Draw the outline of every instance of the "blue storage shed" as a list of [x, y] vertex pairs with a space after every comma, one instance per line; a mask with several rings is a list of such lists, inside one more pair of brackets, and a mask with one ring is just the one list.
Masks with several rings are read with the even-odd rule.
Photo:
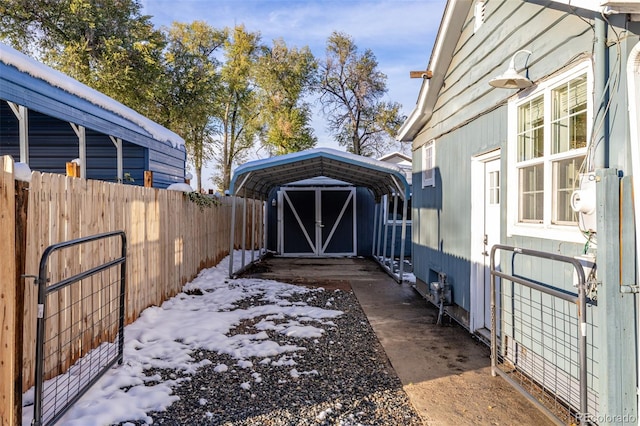
[[131, 183], [143, 185], [145, 171], [152, 171], [154, 187], [164, 188], [173, 183], [185, 182], [186, 152], [183, 139], [178, 135], [107, 96], [59, 72], [44, 65], [6, 45], [0, 44], [0, 155], [12, 155], [15, 160], [29, 164], [32, 170], [65, 174], [67, 162], [78, 159], [82, 178], [121, 182], [127, 177]]
[[[264, 201], [265, 217], [264, 248], [283, 256], [373, 256], [397, 281], [403, 278], [404, 241], [406, 236], [406, 219], [410, 188], [405, 176], [400, 168], [393, 164], [328, 148], [318, 148], [246, 163], [235, 170], [230, 187], [230, 194], [243, 199], [250, 198]], [[388, 222], [386, 212], [386, 199], [396, 197], [397, 211], [401, 212], [400, 221]], [[398, 251], [400, 262], [394, 265], [396, 232], [400, 242]], [[235, 266], [230, 269], [230, 276], [235, 272]], [[243, 204], [243, 218], [247, 215]], [[386, 248], [391, 240], [391, 249]], [[240, 270], [246, 266], [241, 263]], [[233, 255], [230, 260], [233, 266]]]

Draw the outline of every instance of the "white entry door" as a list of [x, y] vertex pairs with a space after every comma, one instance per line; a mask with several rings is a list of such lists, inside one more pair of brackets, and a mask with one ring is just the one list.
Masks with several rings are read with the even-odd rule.
[[[500, 207], [502, 195], [500, 185], [500, 158], [484, 163], [484, 230], [483, 241], [484, 249], [483, 254], [484, 262], [483, 266], [484, 272], [484, 328], [491, 330], [491, 312], [490, 285], [491, 281], [490, 272], [490, 253], [492, 245], [500, 243]], [[499, 258], [498, 254], [495, 259], [496, 265], [496, 269], [499, 269]]]
[[[472, 177], [471, 188], [471, 261], [472, 261], [470, 290], [471, 301], [470, 324], [471, 331], [476, 332], [488, 339], [491, 327], [490, 254], [492, 246], [500, 242], [500, 218], [502, 195], [500, 184], [501, 180], [500, 161], [500, 151], [498, 150], [473, 158], [471, 164]], [[499, 256], [496, 256], [496, 268], [499, 268]]]

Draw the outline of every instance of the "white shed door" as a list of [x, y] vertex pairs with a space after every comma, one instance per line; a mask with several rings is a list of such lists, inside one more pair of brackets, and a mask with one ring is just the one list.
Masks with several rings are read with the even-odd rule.
[[344, 256], [356, 254], [356, 227], [355, 188], [335, 187], [337, 188], [283, 188], [279, 211], [278, 229], [281, 255], [293, 256]]

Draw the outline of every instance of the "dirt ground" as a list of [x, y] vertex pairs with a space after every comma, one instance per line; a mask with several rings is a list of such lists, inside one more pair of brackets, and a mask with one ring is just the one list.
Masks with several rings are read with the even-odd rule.
[[370, 260], [359, 258], [324, 259], [310, 258], [272, 258], [267, 259], [244, 275], [328, 289], [340, 289], [354, 292], [412, 403], [421, 416], [425, 425], [549, 425], [554, 424], [529, 401], [501, 378], [491, 376], [489, 348], [456, 323], [446, 319], [442, 325], [436, 325], [438, 311], [408, 284], [398, 284]]

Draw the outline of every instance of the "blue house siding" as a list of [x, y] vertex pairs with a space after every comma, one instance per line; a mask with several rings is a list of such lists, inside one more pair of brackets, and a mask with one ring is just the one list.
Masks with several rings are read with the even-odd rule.
[[[453, 302], [467, 312], [470, 310], [471, 248], [471, 202], [472, 196], [470, 163], [473, 156], [502, 147], [506, 140], [506, 108], [501, 107], [438, 139], [435, 145], [436, 166], [435, 171], [435, 186], [420, 188], [421, 172], [415, 173], [413, 177], [414, 187], [412, 200], [413, 214], [412, 218], [413, 264], [415, 277], [426, 284], [437, 280], [437, 273], [445, 273], [449, 284], [452, 288]], [[414, 152], [413, 164], [422, 164], [421, 151]], [[465, 313], [458, 319], [465, 324], [469, 323]]]
[[[477, 253], [471, 253], [473, 228], [471, 158], [500, 147], [501, 163], [500, 243], [550, 253], [575, 256], [587, 251], [596, 254], [598, 275], [593, 303], [585, 310], [587, 316], [589, 412], [637, 420], [638, 406], [636, 387], [638, 370], [637, 333], [638, 296], [623, 293], [625, 282], [637, 283], [636, 270], [635, 226], [629, 186], [631, 169], [629, 102], [638, 103], [633, 94], [627, 95], [626, 68], [629, 55], [640, 39], [640, 25], [623, 13], [614, 12], [604, 17], [600, 13], [556, 2], [514, 1], [484, 2], [484, 23], [475, 27], [473, 2], [449, 1], [453, 11], [466, 10], [466, 19], [452, 28], [442, 28], [438, 38], [447, 40], [436, 58], [432, 57], [433, 79], [423, 87], [424, 108], [416, 108], [418, 115], [410, 117], [406, 141], [414, 137], [413, 262], [418, 286], [424, 292], [428, 283], [437, 280], [437, 272], [444, 272], [453, 289], [454, 308], [449, 312], [464, 325], [472, 310], [479, 312], [476, 302], [469, 299], [477, 265], [471, 261]], [[528, 100], [555, 86], [549, 81], [583, 65], [593, 82], [587, 94], [594, 115], [586, 120], [595, 137], [588, 141], [595, 149], [589, 151], [591, 169], [596, 173], [597, 219], [597, 240], [586, 246], [586, 238], [581, 241], [577, 226], [560, 224], [546, 212], [540, 223], [524, 223], [518, 219], [519, 199], [517, 195], [519, 176], [515, 163], [515, 123], [508, 123], [509, 108], [519, 100]], [[513, 295], [520, 296], [521, 305], [504, 303], [502, 314], [507, 318], [520, 309], [533, 316], [539, 329], [526, 336], [520, 325], [500, 330], [504, 339], [518, 342], [549, 366], [575, 376], [576, 351], [569, 343], [541, 350], [542, 330], [546, 330], [553, 339], [565, 332], [566, 343], [578, 335], [575, 308], [515, 285], [504, 285], [505, 302]], [[500, 270], [567, 292], [575, 293], [573, 267], [522, 255], [501, 254]], [[522, 49], [531, 50], [526, 73], [535, 85], [528, 90], [495, 89], [488, 84], [490, 79], [504, 72], [514, 53]], [[436, 187], [420, 188], [423, 145], [434, 141]], [[546, 165], [545, 192], [550, 185], [551, 169]], [[554, 320], [550, 311], [563, 318]], [[598, 28], [605, 28], [607, 34], [598, 33]], [[597, 115], [606, 109], [607, 116]]]
[[[414, 258], [414, 272], [419, 280], [429, 280], [429, 275], [434, 269], [446, 273], [453, 288], [454, 302], [466, 311], [470, 309], [469, 303], [470, 267], [463, 268], [464, 273], [446, 271], [449, 258], [470, 262], [471, 234], [471, 184], [470, 163], [473, 156], [498, 148], [502, 148], [502, 188], [515, 183], [518, 176], [508, 176], [506, 160], [512, 147], [507, 145], [507, 99], [515, 93], [509, 90], [496, 90], [487, 83], [494, 76], [503, 72], [508, 61], [516, 50], [526, 48], [534, 50], [529, 62], [529, 77], [534, 80], [556, 73], [559, 65], [568, 63], [581, 55], [591, 55], [593, 40], [592, 27], [576, 15], [522, 1], [494, 3], [486, 2], [485, 23], [474, 34], [472, 9], [466, 20], [431, 115], [414, 141], [414, 171], [419, 172], [422, 162], [420, 146], [431, 140], [435, 140], [436, 184], [433, 188], [414, 188], [414, 245], [414, 257], [420, 257], [420, 245], [429, 248], [445, 258], [439, 259], [429, 253], [427, 263]], [[535, 248], [539, 243], [537, 238], [519, 237], [508, 239], [506, 235], [506, 201], [503, 205], [501, 239], [506, 245], [515, 242], [522, 246]], [[554, 251], [571, 255], [579, 252], [576, 245], [556, 241], [544, 243], [546, 248], [556, 247]], [[416, 187], [421, 178], [418, 172], [413, 178]], [[555, 276], [553, 271], [541, 278], [548, 280]], [[572, 285], [569, 280], [563, 287]]]

